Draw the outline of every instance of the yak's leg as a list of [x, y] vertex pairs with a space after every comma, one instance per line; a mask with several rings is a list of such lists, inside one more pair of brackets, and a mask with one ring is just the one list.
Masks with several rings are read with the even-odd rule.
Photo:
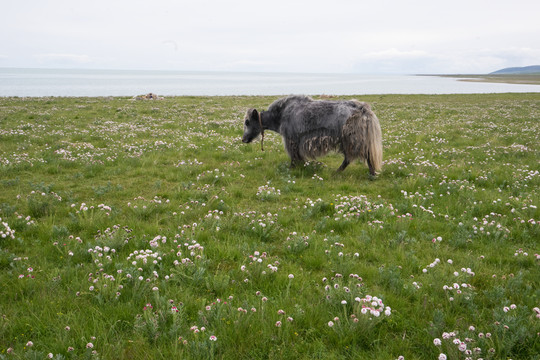
[[375, 169], [372, 164], [368, 155], [367, 159], [367, 163], [369, 168], [369, 172], [371, 176], [375, 176], [376, 175], [375, 170]]
[[306, 160], [299, 154], [295, 154], [291, 156], [290, 155], [291, 161], [291, 168], [294, 168], [298, 166], [298, 165], [302, 165], [305, 164]]
[[340, 172], [344, 170], [350, 163], [350, 162], [347, 157], [345, 157], [341, 165], [336, 171], [336, 172]]
[[291, 160], [291, 168], [294, 168], [300, 164], [303, 164], [305, 161], [301, 155], [299, 149], [298, 143], [295, 141], [290, 140], [285, 142], [285, 147], [288, 154]]
[[291, 161], [291, 168], [294, 168], [299, 165], [304, 163], [305, 162], [301, 155], [300, 154], [297, 149], [287, 149], [289, 150], [289, 154]]

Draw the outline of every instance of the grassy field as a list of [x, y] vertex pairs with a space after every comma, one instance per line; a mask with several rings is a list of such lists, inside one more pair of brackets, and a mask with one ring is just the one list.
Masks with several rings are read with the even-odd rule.
[[243, 114], [248, 107], [266, 108], [276, 97], [179, 97], [156, 101], [136, 101], [126, 98], [0, 98], [0, 359], [151, 359], [539, 359], [540, 347], [540, 94], [500, 94], [496, 95], [368, 96], [356, 98], [370, 102], [382, 125], [384, 149], [383, 171], [373, 180], [364, 164], [353, 163], [342, 173], [334, 173], [343, 158], [335, 154], [292, 170], [278, 134], [266, 132], [264, 153], [259, 143], [241, 144]]

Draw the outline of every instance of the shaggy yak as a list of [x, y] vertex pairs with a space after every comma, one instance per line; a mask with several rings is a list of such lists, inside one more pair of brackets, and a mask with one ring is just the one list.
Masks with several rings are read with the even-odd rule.
[[331, 151], [336, 151], [344, 155], [344, 160], [338, 170], [342, 172], [354, 159], [360, 159], [368, 163], [370, 175], [375, 175], [376, 171], [380, 171], [382, 164], [382, 138], [380, 125], [378, 119], [368, 104], [356, 100], [348, 101], [335, 101], [315, 100], [305, 96], [289, 96], [277, 100], [270, 105], [267, 111], [258, 112], [255, 108], [248, 109], [244, 123], [244, 132], [242, 142], [249, 143], [262, 134], [261, 149], [264, 138], [264, 129], [273, 130], [282, 136], [285, 148], [291, 160], [291, 166], [322, 156]]

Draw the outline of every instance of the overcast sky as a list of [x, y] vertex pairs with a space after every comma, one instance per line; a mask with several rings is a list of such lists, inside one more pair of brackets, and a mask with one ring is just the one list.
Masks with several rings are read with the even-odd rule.
[[259, 1], [255, 0], [85, 0], [0, 0], [0, 67], [75, 68], [226, 71], [312, 72], [323, 73], [486, 73], [506, 67], [540, 64], [540, 0], [454, 0], [448, 1], [426, 0], [288, 0]]

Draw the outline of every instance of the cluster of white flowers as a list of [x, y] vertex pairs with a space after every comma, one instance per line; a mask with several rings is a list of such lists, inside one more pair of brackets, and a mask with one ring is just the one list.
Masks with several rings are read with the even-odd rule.
[[391, 316], [391, 309], [389, 306], [385, 306], [382, 300], [376, 296], [367, 295], [363, 298], [357, 297], [354, 300], [362, 305], [361, 314], [365, 315], [368, 314], [378, 317], [382, 314], [386, 316]]
[[[3, 230], [0, 226], [0, 237], [3, 238], [8, 238], [8, 237], [13, 239], [15, 238], [14, 235], [15, 231], [10, 228], [7, 222], [2, 222], [3, 228]], [[0, 218], [0, 221], [2, 221], [2, 218]]]
[[104, 258], [105, 259], [109, 262], [113, 261], [112, 260], [111, 254], [115, 254], [116, 250], [107, 246], [102, 247], [100, 246], [95, 246], [94, 248], [90, 248], [88, 249], [88, 253], [92, 255], [94, 263], [98, 265], [99, 267], [103, 266], [102, 262]]
[[[445, 340], [449, 341], [456, 346], [458, 351], [465, 355], [467, 359], [472, 359], [472, 356], [478, 356], [485, 352], [478, 346], [477, 339], [491, 338], [491, 333], [476, 332], [475, 326], [471, 325], [468, 329], [467, 337], [463, 340], [458, 337], [458, 332], [456, 331], [442, 333], [442, 340], [438, 338], [433, 339], [433, 344], [438, 347], [442, 347], [444, 339]], [[445, 360], [449, 357], [441, 352], [438, 358], [440, 360]], [[490, 348], [487, 353], [493, 355], [495, 352], [494, 348]], [[478, 357], [480, 360], [482, 357]]]
[[164, 245], [167, 241], [167, 237], [165, 236], [158, 235], [152, 239], [149, 243], [149, 244], [152, 248], [156, 248], [158, 247], [160, 242]]
[[266, 198], [264, 197], [280, 196], [281, 194], [280, 190], [275, 188], [275, 187], [270, 186], [268, 181], [267, 185], [259, 186], [256, 195], [257, 197]]
[[[88, 212], [89, 210], [93, 210], [96, 208], [92, 205], [87, 205], [87, 204], [83, 202], [78, 207], [78, 211], [77, 209], [77, 205], [73, 203], [72, 205], [71, 203], [71, 208], [76, 209], [75, 212], [76, 214]], [[113, 209], [109, 206], [104, 204], [100, 204], [97, 206], [98, 210], [103, 211], [105, 212], [108, 217]]]
[[510, 310], [514, 310], [518, 307], [514, 304], [509, 305], [511, 306], [505, 306], [503, 307], [503, 311], [506, 313], [510, 311]]
[[[31, 216], [25, 216], [16, 212], [15, 214], [17, 215], [17, 219], [24, 219], [24, 220], [28, 226], [33, 225], [35, 225], [35, 221], [31, 219]], [[1, 217], [0, 220], [1, 222]]]
[[255, 231], [255, 230], [259, 229], [254, 225], [258, 225], [259, 228], [272, 228], [276, 223], [276, 219], [277, 221], [278, 214], [266, 213], [268, 214], [260, 214], [257, 219], [255, 219], [251, 220], [250, 225], [253, 225], [251, 229]]
[[[330, 205], [334, 204], [335, 216], [334, 220], [338, 221], [341, 219], [348, 219], [357, 218], [364, 214], [373, 212], [381, 208], [384, 208], [385, 204], [379, 204], [373, 203], [368, 200], [367, 196], [363, 195], [351, 196], [343, 196], [338, 194], [335, 199]], [[389, 210], [394, 210], [390, 204]]]
[[140, 262], [143, 264], [147, 264], [150, 260], [150, 262], [155, 265], [158, 263], [158, 259], [160, 262], [162, 259], [158, 252], [153, 252], [152, 250], [148, 249], [146, 250], [136, 250], [130, 254], [127, 258], [128, 261], [133, 258], [135, 259], [131, 262], [133, 266], [137, 266], [138, 262]]
[[194, 264], [194, 261], [202, 259], [204, 250], [204, 247], [194, 240], [193, 239], [190, 243], [186, 242], [187, 243], [177, 245], [178, 250], [183, 247], [186, 248], [189, 253], [190, 258], [186, 256], [182, 258], [182, 251], [180, 250], [177, 251], [176, 256], [182, 260], [174, 260], [173, 264], [176, 266], [183, 265], [190, 265]]
[[194, 160], [190, 160], [184, 161], [186, 160], [181, 160], [177, 165], [176, 163], [175, 167], [179, 167], [185, 165], [203, 165], [203, 163], [198, 161], [196, 158]]
[[106, 211], [107, 213], [108, 216], [109, 214], [112, 209], [110, 206], [103, 204], [99, 204], [98, 207], [98, 209], [102, 211]]
[[434, 261], [421, 271], [424, 273], [427, 273], [428, 272], [427, 268], [433, 268], [440, 263], [440, 259], [438, 258], [437, 257]]
[[495, 220], [492, 219], [497, 218], [502, 218], [504, 215], [492, 212], [484, 216], [483, 218], [479, 219], [475, 217], [472, 219], [477, 222], [477, 225], [473, 224], [472, 228], [475, 235], [493, 235], [498, 233], [505, 234], [510, 233], [510, 230]]
[[520, 256], [518, 255], [524, 256], [528, 256], [528, 253], [526, 252], [521, 248], [515, 251], [514, 256]]
[[[267, 263], [265, 267], [264, 262], [268, 260], [268, 254], [265, 252], [260, 253], [259, 251], [254, 251], [254, 253], [248, 256], [248, 266], [244, 265], [240, 268], [242, 272], [249, 272], [249, 267], [255, 269], [259, 269], [257, 265], [268, 268], [271, 273], [277, 272], [279, 263], [277, 260], [271, 263]], [[264, 270], [260, 270], [262, 275], [266, 275], [268, 271]]]
[[305, 203], [303, 207], [305, 209], [307, 209], [309, 207], [313, 207], [318, 204], [320, 203], [324, 203], [324, 202], [321, 198], [315, 199], [317, 200], [312, 200], [309, 198], [307, 198]]
[[220, 169], [214, 169], [213, 171], [211, 170], [205, 171], [197, 176], [196, 179], [198, 181], [206, 177], [217, 179], [224, 177], [226, 177], [225, 176], [224, 172], [219, 170]]

